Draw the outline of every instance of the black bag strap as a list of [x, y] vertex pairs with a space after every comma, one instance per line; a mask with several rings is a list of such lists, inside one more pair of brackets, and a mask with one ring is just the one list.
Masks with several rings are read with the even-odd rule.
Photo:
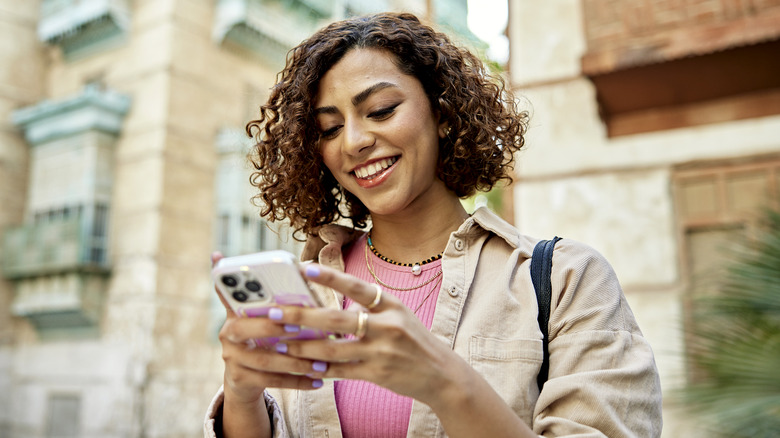
[[549, 365], [548, 340], [548, 330], [552, 291], [551, 280], [552, 260], [553, 250], [557, 241], [562, 239], [556, 236], [551, 240], [543, 240], [537, 243], [533, 251], [530, 270], [533, 284], [536, 293], [539, 311], [538, 312], [538, 323], [543, 336], [543, 361], [537, 378], [537, 382], [540, 392], [548, 377]]

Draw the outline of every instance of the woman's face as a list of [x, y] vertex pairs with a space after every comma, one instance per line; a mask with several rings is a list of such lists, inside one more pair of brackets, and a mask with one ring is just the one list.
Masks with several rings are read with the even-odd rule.
[[375, 49], [352, 49], [322, 77], [313, 103], [317, 127], [321, 134], [320, 151], [325, 164], [342, 187], [358, 197], [373, 215], [398, 214], [413, 208], [423, 208], [438, 196], [445, 196], [448, 192], [443, 182], [436, 177], [439, 138], [444, 136], [445, 127], [434, 112], [421, 84], [415, 77], [402, 73], [395, 64], [395, 57], [387, 51]]

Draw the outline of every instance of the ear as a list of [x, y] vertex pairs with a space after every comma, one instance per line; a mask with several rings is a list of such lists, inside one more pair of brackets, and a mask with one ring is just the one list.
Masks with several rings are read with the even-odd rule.
[[445, 121], [438, 124], [438, 134], [439, 138], [443, 139], [445, 138], [449, 135], [451, 131], [451, 127], [450, 127], [448, 122]]

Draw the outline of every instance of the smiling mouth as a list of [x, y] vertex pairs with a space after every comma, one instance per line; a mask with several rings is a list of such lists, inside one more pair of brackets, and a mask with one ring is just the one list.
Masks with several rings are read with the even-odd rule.
[[357, 168], [352, 172], [357, 178], [369, 180], [374, 178], [383, 171], [391, 166], [398, 160], [398, 156], [379, 160], [365, 166]]

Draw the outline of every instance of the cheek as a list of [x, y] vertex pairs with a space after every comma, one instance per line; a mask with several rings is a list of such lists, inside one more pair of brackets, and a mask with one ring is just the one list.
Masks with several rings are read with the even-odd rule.
[[320, 155], [325, 166], [330, 170], [332, 174], [337, 175], [338, 163], [338, 155], [334, 147], [330, 146], [325, 146], [320, 148]]

